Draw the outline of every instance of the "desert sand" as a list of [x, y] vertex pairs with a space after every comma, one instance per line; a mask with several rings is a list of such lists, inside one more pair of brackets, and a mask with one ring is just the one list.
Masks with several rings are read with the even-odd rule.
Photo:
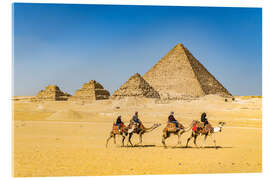
[[[31, 102], [26, 99], [13, 101], [13, 172], [15, 177], [58, 176], [118, 175], [166, 174], [201, 173], [225, 173], [262, 172], [262, 99], [258, 97], [236, 97], [235, 102], [230, 99], [226, 102], [220, 96], [209, 95], [196, 99], [190, 100], [166, 101], [150, 99], [142, 99], [102, 100], [91, 103], [84, 103], [65, 101]], [[220, 133], [215, 134], [218, 148], [215, 148], [212, 139], [208, 139], [205, 148], [196, 148], [191, 141], [188, 148], [184, 147], [191, 130], [182, 136], [182, 144], [177, 146], [177, 136], [172, 136], [166, 142], [168, 149], [163, 147], [161, 141], [162, 131], [166, 124], [168, 115], [171, 111], [175, 111], [175, 116], [186, 128], [194, 120], [199, 120], [201, 113], [205, 111], [210, 122], [215, 127], [219, 121], [227, 122]], [[149, 127], [155, 123], [161, 123], [161, 126], [143, 136], [143, 145], [136, 147], [121, 147], [121, 136], [117, 137], [116, 145], [111, 140], [107, 149], [104, 144], [112, 128], [112, 124], [118, 115], [122, 115], [122, 120], [127, 124], [135, 111], [139, 111], [139, 117], [145, 126]], [[134, 135], [131, 141], [137, 144], [138, 136]], [[201, 145], [204, 137], [199, 137], [197, 143]]]

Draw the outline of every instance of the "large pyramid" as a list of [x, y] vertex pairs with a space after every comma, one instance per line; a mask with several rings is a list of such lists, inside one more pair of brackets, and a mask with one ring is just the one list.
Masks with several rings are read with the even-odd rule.
[[187, 96], [195, 97], [202, 96], [210, 94], [215, 94], [223, 96], [231, 96], [227, 89], [224, 88], [222, 84], [217, 81], [213, 75], [209, 73], [205, 67], [195, 58], [193, 56], [182, 44], [178, 44], [169, 52], [142, 77], [151, 85], [151, 86], [157, 90], [162, 97], [165, 96], [172, 98], [179, 98]]
[[140, 74], [137, 73], [135, 74], [129, 78], [127, 82], [123, 84], [120, 88], [113, 93], [112, 98], [116, 98], [131, 97], [137, 97], [156, 98], [160, 98], [159, 93], [144, 80], [140, 75]]
[[71, 101], [81, 100], [84, 101], [90, 101], [99, 100], [108, 99], [110, 95], [109, 91], [105, 90], [103, 86], [99, 83], [94, 80], [92, 80], [87, 83], [83, 84], [82, 88], [76, 91], [74, 95], [68, 99]]

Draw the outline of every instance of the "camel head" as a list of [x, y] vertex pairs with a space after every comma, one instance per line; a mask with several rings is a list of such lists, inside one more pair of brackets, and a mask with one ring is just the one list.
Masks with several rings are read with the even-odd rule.
[[219, 127], [221, 127], [225, 125], [227, 123], [223, 122], [219, 122]]
[[157, 127], [161, 126], [161, 123], [155, 123], [153, 126], [153, 128], [157, 128]]
[[214, 128], [214, 132], [221, 132], [222, 131], [222, 127], [227, 123], [223, 122], [219, 122], [219, 123], [218, 127]]
[[149, 132], [155, 129], [160, 126], [162, 125], [159, 123], [154, 123], [152, 127], [148, 128], [146, 128], [146, 131]]
[[155, 123], [154, 126], [155, 127], [161, 126], [161, 124], [159, 123]]

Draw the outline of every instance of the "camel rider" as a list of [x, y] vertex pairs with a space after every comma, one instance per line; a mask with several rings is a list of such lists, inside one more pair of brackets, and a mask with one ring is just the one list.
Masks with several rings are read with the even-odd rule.
[[121, 116], [120, 115], [117, 117], [116, 124], [118, 126], [119, 132], [121, 129], [121, 127], [123, 123], [121, 119]]
[[205, 127], [208, 123], [209, 125], [209, 123], [206, 117], [207, 116], [205, 112], [204, 111], [201, 115], [201, 121], [204, 125]]
[[177, 129], [178, 127], [178, 122], [174, 117], [174, 112], [171, 112], [168, 118], [168, 122], [173, 123], [175, 123]]
[[132, 119], [136, 124], [139, 129], [140, 127], [141, 122], [138, 118], [138, 112], [136, 111]]

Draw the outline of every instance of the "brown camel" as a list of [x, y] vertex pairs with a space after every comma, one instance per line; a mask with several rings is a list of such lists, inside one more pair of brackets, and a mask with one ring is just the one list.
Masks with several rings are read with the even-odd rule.
[[191, 136], [187, 139], [186, 147], [188, 147], [188, 144], [191, 139], [194, 138], [194, 143], [197, 148], [196, 140], [198, 135], [204, 135], [204, 142], [202, 147], [206, 146], [205, 145], [206, 140], [208, 136], [213, 135], [213, 136], [211, 136], [215, 145], [215, 147], [217, 147], [216, 144], [215, 136], [214, 136], [217, 132], [221, 132], [222, 128], [225, 124], [225, 122], [219, 122], [219, 125], [217, 127], [213, 127], [209, 124], [208, 124], [204, 126], [201, 122], [193, 120], [193, 128]]
[[139, 136], [139, 143], [135, 145], [143, 144], [142, 143], [142, 135], [144, 134], [152, 131], [161, 125], [160, 123], [156, 123], [152, 125], [152, 126], [148, 128], [144, 127], [142, 123], [140, 124], [140, 128], [138, 128], [134, 122], [134, 121], [131, 120], [129, 126], [127, 126], [132, 128], [128, 130], [129, 137], [128, 138], [128, 144], [129, 142], [132, 147], [133, 145], [131, 141], [131, 139], [134, 133], [138, 134]]
[[190, 130], [192, 128], [192, 124], [190, 127], [186, 128], [184, 128], [184, 126], [182, 124], [178, 123], [178, 128], [176, 128], [176, 124], [174, 123], [168, 123], [166, 127], [163, 129], [162, 142], [162, 143], [165, 148], [167, 147], [165, 143], [165, 140], [170, 137], [171, 134], [177, 135], [178, 137], [178, 144], [181, 144], [181, 135], [186, 132]]
[[128, 131], [130, 127], [131, 126], [123, 126], [119, 129], [121, 130], [119, 132], [118, 127], [116, 124], [113, 124], [113, 127], [111, 132], [110, 133], [109, 137], [107, 138], [106, 145], [107, 148], [108, 144], [108, 143], [111, 138], [115, 139], [114, 140], [114, 144], [116, 144], [116, 136], [119, 135], [117, 136], [122, 136], [122, 146], [124, 146], [124, 141], [127, 135], [128, 135]]

